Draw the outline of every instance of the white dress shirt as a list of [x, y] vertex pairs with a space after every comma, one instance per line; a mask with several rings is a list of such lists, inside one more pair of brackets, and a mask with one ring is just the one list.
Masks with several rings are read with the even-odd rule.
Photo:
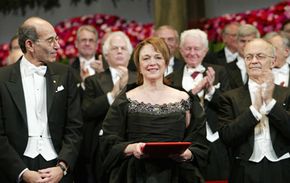
[[[41, 66], [37, 67], [31, 63], [23, 56], [20, 64], [20, 68], [23, 86], [25, 101], [26, 111], [28, 130], [28, 142], [23, 156], [34, 158], [40, 154], [46, 161], [54, 160], [58, 156], [54, 148], [48, 127], [47, 111], [46, 90], [46, 79], [44, 76], [46, 70], [46, 66]], [[43, 71], [32, 72], [40, 69]], [[43, 72], [40, 76], [39, 72]]]
[[[189, 91], [196, 87], [199, 82], [202, 81], [203, 77], [203, 73], [205, 72], [206, 68], [200, 64], [200, 65], [195, 68], [191, 68], [186, 66], [184, 68], [182, 83], [182, 87], [187, 91]], [[219, 136], [218, 132], [213, 133], [208, 124], [208, 122], [206, 122], [206, 129], [207, 133], [206, 134], [206, 138], [211, 142], [212, 142], [216, 141], [219, 137]], [[215, 87], [212, 91], [208, 91], [204, 97], [204, 90], [201, 91], [197, 94], [201, 100], [201, 101], [206, 100], [211, 101], [212, 98], [215, 91]], [[195, 72], [199, 72], [199, 74], [193, 79], [191, 75]]]
[[236, 64], [237, 66], [240, 70], [240, 71], [244, 85], [246, 83], [248, 78], [247, 75], [245, 62], [243, 58], [239, 56], [238, 55], [237, 60], [238, 60]]
[[233, 53], [226, 47], [224, 49], [227, 63], [233, 62], [236, 58], [237, 58], [238, 54], [237, 52]]
[[164, 73], [164, 76], [166, 76], [172, 73], [174, 69], [174, 57], [171, 57], [169, 60], [168, 66], [167, 67]]
[[[116, 82], [120, 79], [120, 77], [117, 70], [115, 68], [109, 67], [113, 83], [115, 86]], [[111, 92], [108, 92], [107, 94], [107, 98], [110, 105], [114, 102], [115, 98], [113, 98], [113, 95], [112, 97]]]
[[[267, 116], [265, 116], [269, 113], [276, 103], [276, 99], [272, 99], [272, 100], [267, 106], [264, 102], [259, 111], [254, 108], [251, 104], [250, 109], [255, 118], [260, 121], [256, 126], [254, 132], [255, 132], [254, 137], [254, 145], [253, 152], [249, 160], [250, 161], [258, 163], [259, 162], [265, 157], [270, 161], [272, 162], [276, 162], [287, 158], [290, 158], [290, 154], [288, 153], [287, 153], [282, 156], [278, 158], [274, 150], [270, 134], [269, 121]], [[256, 98], [255, 94], [259, 88], [265, 87], [265, 83], [261, 85], [258, 84], [251, 80], [250, 79], [248, 85], [252, 104], [255, 102]]]
[[289, 85], [289, 67], [288, 63], [285, 63], [282, 67], [278, 68], [274, 68], [273, 67], [272, 72], [274, 76], [274, 83], [281, 86], [286, 87], [290, 86]]

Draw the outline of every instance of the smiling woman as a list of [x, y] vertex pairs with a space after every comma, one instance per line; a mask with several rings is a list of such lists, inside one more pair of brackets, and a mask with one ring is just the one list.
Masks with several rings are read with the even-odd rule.
[[[179, 182], [190, 183], [194, 182], [197, 183], [204, 182], [199, 169], [205, 162], [203, 162], [207, 153], [207, 142], [205, 138], [205, 125], [203, 116], [203, 112], [198, 101], [190, 97], [186, 92], [178, 90], [164, 84], [164, 72], [169, 60], [169, 50], [162, 38], [151, 37], [138, 44], [134, 53], [134, 59], [138, 72], [139, 85], [135, 86], [129, 85], [116, 99], [110, 108], [103, 123], [103, 135], [100, 141], [102, 149], [103, 166], [103, 182], [115, 183], [126, 182], [168, 182], [175, 183]], [[164, 144], [164, 142], [190, 142], [191, 145], [173, 154], [169, 153], [153, 158], [144, 147], [149, 142], [158, 142], [158, 144]]]

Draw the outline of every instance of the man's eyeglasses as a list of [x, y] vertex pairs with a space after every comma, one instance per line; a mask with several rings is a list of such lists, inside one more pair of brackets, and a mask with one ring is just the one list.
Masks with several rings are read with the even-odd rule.
[[255, 56], [256, 60], [260, 61], [264, 60], [268, 57], [271, 58], [275, 58], [275, 56], [272, 56], [261, 53], [257, 53], [259, 54], [249, 54], [245, 56], [245, 61], [252, 61]]
[[52, 45], [59, 42], [59, 37], [57, 36], [55, 37], [51, 37], [47, 39], [43, 40], [39, 39], [36, 41], [43, 41], [49, 44], [50, 45]]

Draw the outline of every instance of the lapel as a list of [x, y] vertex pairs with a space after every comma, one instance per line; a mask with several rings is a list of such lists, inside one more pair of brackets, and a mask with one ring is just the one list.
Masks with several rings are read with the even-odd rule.
[[[238, 90], [237, 91], [238, 97], [235, 99], [237, 100], [236, 105], [238, 106], [239, 110], [235, 111], [237, 113], [236, 115], [242, 114], [241, 113], [248, 109], [251, 105], [252, 104], [250, 95], [248, 87], [248, 83], [244, 85]], [[253, 128], [252, 132], [249, 137], [249, 141], [248, 141], [250, 146], [248, 147], [253, 147], [254, 143], [254, 130]]]
[[237, 60], [235, 60], [235, 61], [228, 64], [228, 68], [230, 69], [227, 69], [230, 76], [230, 79], [234, 80], [234, 81], [236, 84], [236, 86], [240, 86], [244, 85], [241, 74], [240, 70], [236, 64], [237, 62]]
[[25, 100], [22, 82], [20, 70], [20, 61], [22, 57], [21, 57], [16, 64], [15, 64], [10, 67], [13, 67], [11, 72], [9, 80], [5, 83], [7, 83], [7, 88], [15, 103], [22, 117], [26, 124], [27, 124], [26, 108], [25, 104]]
[[112, 78], [111, 74], [110, 69], [107, 69], [105, 72], [100, 75], [99, 80], [100, 86], [104, 93], [106, 93], [110, 91], [111, 89], [112, 91], [113, 85], [114, 87]]
[[53, 101], [54, 97], [54, 96], [57, 90], [57, 87], [62, 85], [62, 83], [60, 83], [60, 75], [54, 72], [53, 66], [52, 64], [54, 63], [48, 63], [47, 66], [47, 71], [45, 75], [46, 79], [47, 95], [47, 111], [49, 115]]
[[173, 76], [172, 79], [172, 85], [179, 88], [182, 88], [182, 85], [183, 73], [185, 65], [183, 65], [183, 66], [179, 68], [179, 69], [175, 71]]

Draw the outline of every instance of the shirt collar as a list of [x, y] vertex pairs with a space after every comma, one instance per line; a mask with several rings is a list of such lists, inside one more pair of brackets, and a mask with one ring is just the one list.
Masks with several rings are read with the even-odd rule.
[[41, 65], [43, 66], [36, 66], [30, 62], [24, 57], [26, 56], [23, 56], [21, 60], [20, 65], [21, 75], [26, 77], [32, 75], [33, 73], [37, 73], [39, 75], [44, 76], [45, 72], [46, 74], [47, 66]]
[[188, 65], [185, 66], [185, 68], [186, 72], [190, 74], [190, 75], [194, 72], [198, 72], [202, 73], [205, 72], [206, 69], [203, 65], [199, 64], [198, 66], [194, 68], [188, 67]]

